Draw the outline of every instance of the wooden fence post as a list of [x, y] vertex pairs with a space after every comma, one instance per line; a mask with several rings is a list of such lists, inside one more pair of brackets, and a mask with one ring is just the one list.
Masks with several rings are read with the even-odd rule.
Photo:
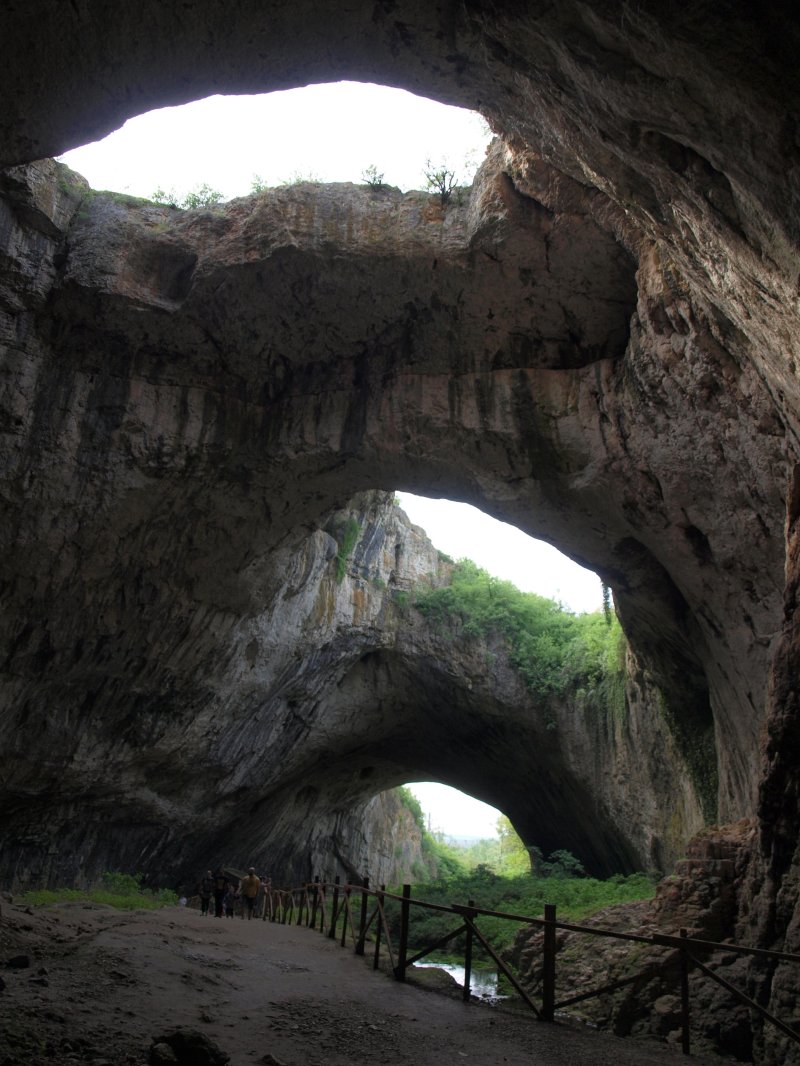
[[343, 924], [340, 943], [340, 947], [345, 947], [346, 941], [346, 936], [348, 924], [348, 919], [350, 918], [352, 926], [352, 920], [350, 915], [349, 902], [351, 891], [349, 883], [344, 888], [345, 898], [344, 905], [342, 909], [343, 913]]
[[337, 913], [340, 878], [337, 874], [334, 879], [334, 884], [330, 927], [328, 934], [329, 938], [334, 939], [336, 935]]
[[[690, 1055], [690, 1011], [689, 988], [689, 959], [686, 947], [681, 946], [680, 951], [680, 974], [681, 996], [681, 1009], [682, 1051], [684, 1055]], [[681, 928], [678, 933], [683, 940], [688, 936], [686, 928]]]
[[410, 884], [403, 884], [402, 889], [401, 916], [401, 922], [398, 951], [398, 961], [394, 973], [396, 980], [403, 982], [405, 981], [409, 923], [410, 903], [409, 903], [411, 888]]
[[[376, 937], [373, 961], [373, 969], [377, 970], [379, 966], [380, 947], [382, 932], [382, 917], [380, 908], [378, 908], [376, 919]], [[383, 894], [385, 891], [385, 884], [381, 884], [380, 889], [380, 893], [376, 895], [376, 904], [379, 897], [382, 905], [383, 901]]]
[[314, 881], [312, 897], [312, 906], [310, 910], [310, 918], [309, 925], [313, 930], [316, 926], [316, 921], [318, 905], [319, 877], [318, 875]]
[[355, 954], [364, 956], [365, 951], [366, 925], [367, 916], [369, 879], [364, 877], [361, 892], [360, 921], [359, 930], [359, 934], [356, 945]]
[[[471, 975], [472, 963], [473, 935], [471, 927], [467, 924], [465, 951], [463, 995], [464, 1002], [469, 1002], [470, 998]], [[469, 898], [468, 903], [468, 908], [474, 908], [474, 900]], [[474, 911], [470, 911], [470, 919], [474, 920], [475, 915]]]
[[555, 1000], [556, 937], [556, 906], [551, 904], [545, 904], [544, 912], [543, 971], [542, 1008], [541, 1015], [543, 1020], [551, 1022], [554, 1020]]

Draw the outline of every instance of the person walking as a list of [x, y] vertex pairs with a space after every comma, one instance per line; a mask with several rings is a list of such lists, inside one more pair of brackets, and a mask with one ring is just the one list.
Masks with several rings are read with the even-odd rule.
[[222, 868], [218, 868], [213, 877], [213, 893], [215, 904], [215, 917], [219, 918], [223, 917], [223, 902], [228, 884], [228, 879]]
[[214, 890], [214, 880], [212, 872], [209, 870], [199, 883], [198, 888], [201, 904], [201, 915], [208, 915], [209, 912], [210, 900]]
[[252, 866], [248, 871], [248, 874], [241, 881], [240, 886], [240, 890], [248, 920], [252, 919], [256, 901], [261, 885], [261, 878], [256, 874], [255, 870]]
[[226, 918], [235, 918], [235, 907], [238, 893], [234, 882], [229, 882], [226, 889], [224, 897], [224, 909]]

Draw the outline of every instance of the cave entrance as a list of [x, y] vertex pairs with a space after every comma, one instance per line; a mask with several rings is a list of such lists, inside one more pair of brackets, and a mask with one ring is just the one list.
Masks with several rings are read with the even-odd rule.
[[427, 164], [448, 166], [461, 186], [470, 183], [492, 134], [480, 115], [398, 89], [360, 82], [332, 82], [254, 96], [215, 96], [177, 107], [165, 108], [137, 116], [102, 140], [66, 152], [58, 159], [87, 178], [92, 187], [151, 199], [156, 191], [179, 200], [193, 189], [218, 194], [222, 201], [250, 194], [255, 189], [291, 184], [301, 181], [369, 183], [379, 182], [405, 190], [425, 188]]
[[410, 782], [403, 786], [411, 792], [420, 804], [426, 830], [443, 839], [462, 843], [497, 838], [497, 820], [503, 815], [500, 810], [456, 788], [435, 781]]

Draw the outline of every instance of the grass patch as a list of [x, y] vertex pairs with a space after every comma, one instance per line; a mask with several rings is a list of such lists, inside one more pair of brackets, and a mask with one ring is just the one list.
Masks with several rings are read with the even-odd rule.
[[88, 902], [106, 905], [122, 910], [153, 909], [177, 905], [179, 896], [168, 888], [152, 891], [141, 887], [141, 877], [113, 871], [102, 875], [101, 884], [87, 889], [47, 889], [27, 891], [18, 898], [18, 902], [26, 905], [39, 906], [53, 905], [65, 902]]

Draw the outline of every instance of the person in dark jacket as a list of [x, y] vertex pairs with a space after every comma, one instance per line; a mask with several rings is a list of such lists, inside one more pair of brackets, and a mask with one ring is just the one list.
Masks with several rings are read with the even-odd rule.
[[213, 889], [213, 893], [215, 904], [215, 917], [219, 918], [223, 918], [223, 902], [228, 885], [228, 878], [220, 867], [213, 876], [214, 882]]
[[214, 890], [214, 880], [212, 872], [209, 870], [199, 883], [198, 888], [198, 892], [201, 903], [201, 914], [206, 916], [209, 912], [210, 900]]

